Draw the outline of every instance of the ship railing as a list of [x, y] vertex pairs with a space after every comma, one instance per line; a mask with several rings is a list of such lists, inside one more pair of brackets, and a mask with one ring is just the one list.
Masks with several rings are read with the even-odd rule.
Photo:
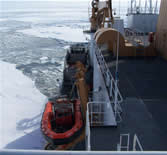
[[[130, 151], [131, 148], [133, 152], [134, 151], [143, 151], [143, 148], [141, 144], [137, 135], [138, 134], [134, 134], [133, 139], [133, 143], [134, 144], [130, 143], [130, 135], [129, 133], [127, 134], [120, 134], [120, 141], [118, 145], [117, 143], [117, 151]], [[129, 145], [132, 144], [132, 146]]]
[[117, 144], [117, 151], [129, 151], [130, 139], [130, 134], [120, 134], [120, 142], [121, 143]]
[[136, 151], [127, 151], [129, 152], [121, 151], [117, 152], [115, 151], [75, 151], [67, 150], [61, 151], [39, 150], [35, 149], [37, 150], [31, 149], [33, 150], [23, 149], [1, 149], [0, 152], [1, 155], [24, 155], [22, 154], [27, 155], [167, 155], [167, 152], [165, 151], [144, 151], [140, 152]]
[[103, 76], [106, 87], [107, 88], [110, 99], [113, 106], [115, 117], [117, 122], [121, 122], [122, 120], [121, 116], [122, 110], [120, 103], [124, 102], [123, 101], [123, 98], [118, 88], [117, 82], [116, 82], [111, 73], [107, 64], [106, 63], [106, 62], [100, 49], [98, 48], [96, 43], [94, 41], [95, 52], [99, 66]]
[[[133, 141], [133, 151], [139, 151], [137, 150], [143, 151], [143, 148], [139, 140], [137, 135], [135, 133]], [[137, 145], [138, 147], [140, 149], [137, 149]]]
[[103, 126], [108, 125], [110, 124], [110, 120], [108, 120], [106, 116], [107, 114], [107, 102], [98, 101], [94, 101], [92, 102], [88, 102], [87, 104], [87, 108], [88, 118], [87, 122], [89, 122], [89, 125], [92, 126]]
[[150, 10], [150, 7], [140, 7], [128, 8], [127, 13], [127, 15], [136, 14], [140, 15], [141, 14], [159, 14], [159, 9], [156, 5], [154, 8], [153, 6]]
[[108, 107], [107, 104], [110, 104], [108, 102], [96, 101], [92, 102], [88, 102], [87, 104], [86, 119], [85, 136], [85, 141], [86, 149], [87, 151], [91, 151], [91, 129], [89, 129], [93, 126], [99, 126], [97, 127], [104, 126], [111, 126], [111, 121], [108, 117], [108, 110], [107, 112]]
[[86, 149], [87, 151], [91, 151], [91, 147], [90, 138], [90, 124], [89, 115], [89, 111], [87, 108], [86, 115], [86, 121], [85, 134], [85, 139]]

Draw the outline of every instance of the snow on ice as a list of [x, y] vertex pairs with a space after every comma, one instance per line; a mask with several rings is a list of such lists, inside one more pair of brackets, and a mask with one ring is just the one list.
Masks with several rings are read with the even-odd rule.
[[42, 114], [45, 104], [46, 100], [47, 100], [45, 96], [40, 93], [35, 87], [33, 81], [27, 77], [23, 75], [21, 71], [15, 69], [15, 65], [6, 63], [7, 62], [0, 61], [0, 148], [19, 149], [42, 149], [45, 142], [41, 134], [40, 129], [40, 123]]
[[20, 32], [25, 34], [34, 36], [44, 38], [55, 38], [63, 40], [69, 42], [67, 41], [72, 42], [87, 42], [86, 39], [85, 35], [83, 33], [83, 29], [74, 27], [73, 29], [73, 27], [63, 26], [58, 27], [54, 26], [55, 27], [49, 26], [51, 27], [35, 27], [31, 29], [18, 30], [17, 32]]

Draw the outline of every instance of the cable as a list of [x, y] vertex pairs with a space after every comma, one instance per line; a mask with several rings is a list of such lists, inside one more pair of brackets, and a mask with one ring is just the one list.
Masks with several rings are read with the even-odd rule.
[[[118, 27], [117, 40], [117, 45], [116, 58], [116, 69], [115, 78], [116, 82], [118, 79], [118, 68], [119, 54], [119, 47], [120, 41], [119, 43], [120, 39], [119, 31], [120, 27], [120, 23], [118, 21]], [[119, 18], [120, 16], [120, 0], [119, 1]]]
[[[118, 107], [118, 67], [119, 63], [118, 65], [119, 59], [119, 41], [120, 37], [119, 33], [121, 33], [119, 31], [120, 27], [120, 23], [119, 22], [121, 21], [118, 21], [118, 25], [117, 40], [117, 44], [116, 59], [116, 64], [115, 79], [115, 103], [114, 103], [115, 117], [116, 121], [117, 121]], [[120, 15], [120, 0], [119, 1], [119, 17]]]

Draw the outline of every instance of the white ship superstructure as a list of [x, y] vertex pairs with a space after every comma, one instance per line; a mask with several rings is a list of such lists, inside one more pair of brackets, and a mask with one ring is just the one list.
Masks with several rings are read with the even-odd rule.
[[156, 27], [158, 19], [158, 0], [155, 1], [151, 0], [144, 0], [146, 1], [138, 0], [131, 0], [130, 3], [130, 7], [128, 8], [127, 15], [127, 28], [139, 30], [137, 31], [146, 33], [150, 32], [156, 32]]

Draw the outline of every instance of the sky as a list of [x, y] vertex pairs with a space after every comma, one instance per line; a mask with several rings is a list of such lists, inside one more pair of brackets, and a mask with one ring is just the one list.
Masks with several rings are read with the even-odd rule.
[[89, 0], [0, 0], [0, 2], [5, 1], [35, 1], [33, 2], [38, 1], [47, 1], [45, 2], [50, 1], [91, 1]]
[[[92, 0], [0, 0], [0, 2], [5, 1], [35, 1], [33, 2], [38, 1], [47, 1], [45, 2], [50, 1], [87, 1], [88, 2]], [[114, 3], [114, 1], [117, 2], [126, 3], [130, 1], [131, 0], [113, 0]], [[146, 0], [142, 0], [140, 1], [145, 2]], [[154, 4], [154, 2], [157, 0], [152, 0]], [[158, 0], [159, 2], [162, 0]], [[136, 0], [138, 1], [140, 0]], [[150, 0], [147, 0], [148, 1]]]

